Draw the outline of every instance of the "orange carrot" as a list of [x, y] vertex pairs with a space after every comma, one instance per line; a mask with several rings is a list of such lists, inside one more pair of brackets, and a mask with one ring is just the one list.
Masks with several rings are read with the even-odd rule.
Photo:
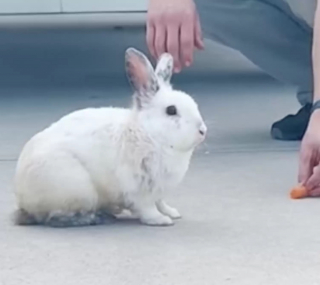
[[303, 198], [308, 197], [308, 192], [306, 188], [303, 186], [299, 185], [295, 187], [291, 190], [290, 195], [292, 199], [299, 199]]

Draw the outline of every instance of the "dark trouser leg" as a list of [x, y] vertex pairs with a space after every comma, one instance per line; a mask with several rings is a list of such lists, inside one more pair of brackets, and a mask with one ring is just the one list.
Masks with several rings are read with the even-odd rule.
[[298, 98], [299, 102], [305, 106], [304, 111], [293, 116], [287, 117], [273, 125], [272, 130], [272, 134], [274, 138], [283, 139], [300, 139], [304, 133], [309, 117], [309, 104], [312, 100], [313, 79], [311, 58], [312, 38], [312, 28], [299, 18], [293, 14], [288, 5], [282, 0], [196, 0], [196, 4], [199, 12], [202, 26], [205, 36], [218, 41], [240, 52], [267, 73], [279, 81], [299, 87]]

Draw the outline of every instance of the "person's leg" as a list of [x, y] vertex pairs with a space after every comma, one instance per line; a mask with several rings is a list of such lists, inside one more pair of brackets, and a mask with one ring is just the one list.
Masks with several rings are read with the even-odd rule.
[[294, 14], [283, 0], [196, 0], [196, 4], [200, 15], [201, 23], [205, 36], [217, 41], [239, 51], [250, 60], [271, 76], [280, 81], [299, 87], [298, 98], [303, 107], [295, 116], [291, 115], [276, 123], [272, 127], [272, 134], [274, 138], [281, 139], [301, 139], [305, 131], [308, 121], [310, 112], [308, 112], [312, 98], [313, 79], [312, 72], [311, 56], [312, 38], [312, 28]]

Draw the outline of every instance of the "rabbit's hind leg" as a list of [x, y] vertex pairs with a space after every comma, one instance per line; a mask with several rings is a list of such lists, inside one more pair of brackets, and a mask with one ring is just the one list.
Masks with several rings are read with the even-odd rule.
[[17, 178], [17, 200], [19, 209], [16, 214], [16, 224], [25, 225], [39, 224], [59, 227], [91, 225], [101, 223], [104, 217], [101, 213], [97, 213], [99, 198], [90, 175], [83, 164], [75, 157], [65, 152], [57, 152], [43, 156], [33, 157], [19, 170]]
[[98, 225], [108, 224], [114, 222], [115, 217], [102, 211], [95, 212], [80, 212], [65, 214], [67, 213], [55, 213], [45, 221], [45, 225], [52, 227], [78, 227]]
[[117, 219], [112, 215], [104, 211], [90, 212], [70, 212], [68, 213], [59, 211], [44, 215], [33, 215], [28, 213], [24, 210], [19, 210], [15, 211], [14, 221], [16, 225], [26, 226], [27, 225], [42, 225], [50, 227], [62, 228], [73, 227], [80, 227], [98, 225], [103, 225], [112, 223]]

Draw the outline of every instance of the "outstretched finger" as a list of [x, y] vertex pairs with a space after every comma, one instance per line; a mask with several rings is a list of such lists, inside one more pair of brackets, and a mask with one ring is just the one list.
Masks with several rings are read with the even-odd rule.
[[166, 26], [165, 26], [162, 24], [158, 24], [156, 29], [155, 32], [155, 51], [157, 59], [164, 53], [166, 52]]
[[194, 21], [188, 17], [185, 17], [180, 29], [180, 52], [181, 56], [184, 66], [185, 66], [189, 67], [191, 64], [193, 60], [194, 42]]
[[312, 156], [312, 149], [302, 144], [301, 151], [300, 149], [299, 164], [299, 170], [298, 179], [299, 183], [304, 184], [308, 181], [312, 174], [314, 165], [313, 163]]
[[310, 191], [312, 191], [316, 189], [317, 188], [319, 188], [320, 184], [320, 169], [319, 165], [313, 169], [313, 172], [311, 176], [305, 183], [306, 188]]
[[179, 72], [181, 70], [181, 66], [179, 52], [179, 25], [177, 24], [175, 25], [173, 25], [168, 28], [167, 37], [167, 51], [173, 56], [174, 60], [174, 70], [175, 72]]
[[154, 58], [156, 58], [156, 53], [154, 44], [155, 42], [155, 28], [153, 24], [149, 23], [147, 24], [146, 37], [147, 44], [149, 51]]
[[202, 32], [200, 21], [198, 13], [196, 13], [195, 18], [195, 47], [201, 50], [204, 49], [203, 35]]

